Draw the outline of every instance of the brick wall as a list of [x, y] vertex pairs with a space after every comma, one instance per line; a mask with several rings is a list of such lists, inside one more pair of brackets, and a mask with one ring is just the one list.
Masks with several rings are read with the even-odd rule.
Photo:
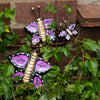
[[[70, 23], [74, 23], [76, 20], [77, 4], [77, 0], [0, 0], [0, 11], [1, 11], [6, 7], [11, 7], [9, 8], [14, 9], [15, 7], [16, 12], [14, 17], [14, 21], [12, 21], [9, 23], [12, 29], [13, 30], [17, 33], [23, 35], [27, 34], [26, 33], [26, 30], [24, 30], [24, 27], [31, 22], [35, 21], [36, 20], [34, 15], [31, 9], [34, 5], [35, 9], [39, 4], [41, 7], [41, 11], [40, 15], [45, 17], [46, 18], [52, 18], [56, 19], [57, 22], [60, 23], [58, 22], [63, 22], [63, 19], [65, 19], [69, 21]], [[56, 14], [52, 13], [45, 13], [44, 10], [47, 4], [47, 3], [51, 2], [52, 6], [54, 6], [56, 10]], [[68, 15], [65, 8], [63, 8], [63, 6], [64, 4], [69, 5], [70, 5], [72, 9], [72, 13], [71, 16]]]

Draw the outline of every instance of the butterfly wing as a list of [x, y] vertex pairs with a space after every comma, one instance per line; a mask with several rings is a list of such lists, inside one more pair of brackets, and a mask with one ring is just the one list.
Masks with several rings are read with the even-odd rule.
[[67, 28], [72, 31], [74, 30], [76, 25], [75, 24], [72, 24]]
[[71, 37], [67, 32], [66, 38], [65, 36], [66, 40], [70, 40], [71, 38]]
[[[13, 77], [11, 77], [14, 83], [21, 81], [22, 81], [23, 74], [25, 70], [26, 69], [18, 69], [14, 71], [16, 72], [11, 76]], [[19, 77], [16, 77], [17, 76]]]
[[72, 35], [77, 35], [79, 33], [75, 30], [71, 32], [74, 34]]
[[33, 36], [31, 40], [32, 40], [32, 44], [34, 45], [40, 42], [40, 38], [39, 35], [33, 34]]
[[50, 25], [51, 25], [51, 24], [53, 20], [54, 19], [44, 19], [43, 22], [45, 29], [51, 29], [47, 26]]
[[66, 36], [67, 32], [63, 30], [63, 31], [60, 32], [59, 37], [62, 37]]
[[31, 33], [37, 33], [38, 31], [38, 26], [36, 22], [32, 22], [34, 23], [31, 23], [25, 27], [27, 30], [28, 31]]
[[29, 81], [33, 82], [34, 85], [37, 89], [40, 85], [41, 88], [43, 81], [40, 75], [33, 71], [32, 73], [31, 80]]
[[49, 36], [50, 34], [50, 40], [53, 40], [54, 42], [56, 35], [55, 37], [55, 32], [51, 30], [46, 30], [46, 35]]
[[51, 66], [49, 63], [45, 62], [43, 58], [38, 57], [35, 63], [34, 71], [40, 74], [44, 73], [50, 70]]
[[15, 67], [16, 68], [25, 68], [30, 58], [30, 54], [22, 52], [18, 53], [17, 53], [8, 57], [10, 61]]

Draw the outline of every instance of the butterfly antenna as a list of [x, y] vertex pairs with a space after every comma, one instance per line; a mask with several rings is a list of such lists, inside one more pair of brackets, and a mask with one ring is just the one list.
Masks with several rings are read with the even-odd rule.
[[59, 26], [59, 30], [61, 30], [62, 24], [61, 22], [58, 26]]
[[38, 10], [38, 16], [40, 19], [40, 5], [37, 6]]
[[65, 29], [67, 26], [67, 22], [68, 21], [64, 20], [65, 25]]
[[35, 11], [34, 7], [32, 7], [32, 11], [33, 11], [36, 18], [38, 18]]

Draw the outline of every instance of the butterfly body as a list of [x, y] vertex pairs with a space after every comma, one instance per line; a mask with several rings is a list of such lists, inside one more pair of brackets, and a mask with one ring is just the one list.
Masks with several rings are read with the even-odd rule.
[[41, 18], [38, 18], [37, 21], [39, 32], [40, 37], [43, 43], [44, 42], [46, 41], [45, 35], [46, 35], [45, 29], [43, 24], [43, 20], [42, 22]]
[[34, 68], [34, 65], [37, 57], [37, 53], [35, 52], [31, 54], [31, 57], [26, 68], [23, 78], [23, 82], [25, 83], [30, 81], [31, 75]]

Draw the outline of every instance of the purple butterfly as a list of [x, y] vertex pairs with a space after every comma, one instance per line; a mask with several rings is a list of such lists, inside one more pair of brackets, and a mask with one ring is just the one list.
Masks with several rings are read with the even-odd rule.
[[70, 40], [71, 38], [71, 36], [76, 35], [79, 33], [75, 30], [74, 30], [76, 26], [75, 24], [72, 24], [68, 27], [69, 28], [60, 32], [59, 37], [65, 37], [67, 39], [65, 40]]
[[[32, 57], [35, 58], [30, 54], [22, 52], [19, 53], [17, 53], [13, 55], [9, 56], [9, 58], [10, 62], [14, 65], [15, 69], [15, 74], [12, 75], [12, 79], [14, 79], [16, 75], [17, 76], [18, 76], [22, 78], [24, 77], [25, 73], [26, 70], [28, 65], [29, 65], [30, 67], [29, 62], [31, 62]], [[35, 86], [37, 88], [40, 86], [42, 86], [42, 81], [43, 83], [41, 76], [43, 74], [50, 70], [51, 66], [51, 65], [43, 60], [44, 59], [40, 57], [36, 57], [35, 63], [31, 65], [34, 67], [34, 68], [31, 75], [30, 80]]]
[[[28, 25], [24, 28], [28, 29], [26, 30], [33, 34], [32, 39], [32, 44], [34, 45], [40, 42], [40, 38], [42, 41], [43, 42], [47, 41], [46, 40], [45, 35], [48, 35], [46, 36], [50, 35], [50, 40], [55, 40], [55, 32], [48, 27], [48, 25], [51, 25], [53, 20], [54, 19], [47, 19], [41, 20], [40, 15], [40, 6], [38, 6], [38, 17], [34, 9], [33, 7], [32, 9], [37, 20], [37, 22], [33, 22]], [[35, 38], [36, 37], [38, 38]]]

